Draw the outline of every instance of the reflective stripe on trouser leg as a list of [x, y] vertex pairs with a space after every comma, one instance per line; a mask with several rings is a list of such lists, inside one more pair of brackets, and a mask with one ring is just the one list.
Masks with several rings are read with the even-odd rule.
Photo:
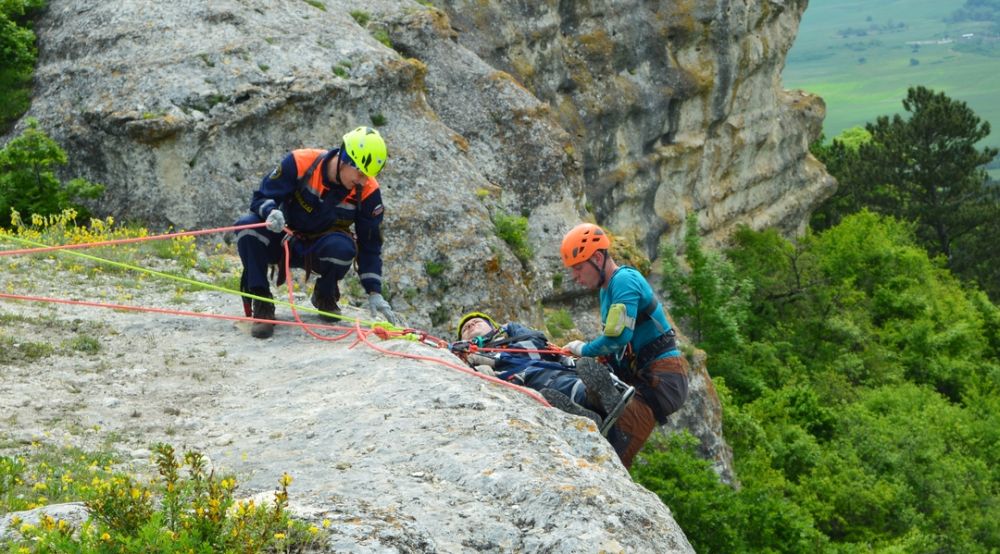
[[342, 279], [350, 268], [356, 255], [356, 248], [352, 237], [344, 233], [337, 232], [326, 235], [318, 239], [311, 249], [310, 254], [311, 269], [323, 277], [317, 280], [316, 287], [317, 293], [324, 296], [334, 296], [338, 281]]
[[[281, 234], [271, 232], [264, 228], [257, 228], [239, 231], [236, 235], [237, 248], [246, 273], [248, 290], [269, 290], [269, 284], [267, 278], [268, 265], [277, 263], [281, 256]], [[247, 214], [238, 220], [235, 225], [239, 226], [260, 223], [264, 220], [255, 214]]]

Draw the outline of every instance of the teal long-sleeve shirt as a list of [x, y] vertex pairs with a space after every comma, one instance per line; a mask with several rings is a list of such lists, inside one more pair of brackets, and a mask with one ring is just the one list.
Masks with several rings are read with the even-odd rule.
[[[639, 314], [649, 303], [655, 301], [653, 290], [642, 274], [634, 268], [622, 265], [610, 278], [607, 287], [600, 290], [601, 317], [602, 324], [606, 324], [610, 307], [615, 304], [624, 304], [629, 321], [636, 321]], [[587, 357], [620, 355], [627, 344], [631, 343], [633, 352], [638, 352], [647, 344], [671, 329], [662, 304], [658, 302], [651, 318], [633, 328], [627, 325], [621, 334], [616, 337], [610, 337], [603, 334], [585, 344], [582, 348], [582, 354]], [[658, 355], [656, 359], [681, 355], [677, 348]]]

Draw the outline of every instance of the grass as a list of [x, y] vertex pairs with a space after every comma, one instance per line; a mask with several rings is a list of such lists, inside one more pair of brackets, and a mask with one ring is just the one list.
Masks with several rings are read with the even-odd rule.
[[564, 337], [567, 331], [575, 328], [575, 324], [569, 311], [565, 309], [561, 309], [547, 312], [545, 318], [546, 328], [549, 336], [553, 339], [560, 339]]
[[17, 365], [35, 361], [55, 355], [77, 357], [81, 354], [97, 354], [101, 348], [100, 341], [94, 336], [104, 333], [104, 324], [68, 321], [49, 317], [33, 318], [0, 312], [0, 367]]
[[370, 14], [368, 12], [361, 10], [354, 10], [350, 12], [351, 17], [361, 26], [363, 27], [367, 25], [371, 18]]
[[432, 278], [440, 277], [448, 269], [449, 265], [447, 261], [435, 261], [431, 260], [424, 263], [425, 271], [428, 276]]
[[[22, 266], [33, 267], [40, 264], [48, 271], [64, 272], [70, 275], [88, 275], [88, 283], [105, 275], [117, 277], [117, 287], [132, 286], [149, 286], [148, 280], [152, 278], [163, 284], [168, 277], [153, 275], [133, 268], [151, 269], [179, 279], [170, 281], [174, 287], [184, 291], [193, 291], [201, 288], [196, 284], [179, 280], [185, 279], [214, 284], [221, 283], [231, 289], [238, 289], [239, 262], [233, 253], [234, 248], [220, 243], [200, 249], [193, 237], [185, 236], [168, 239], [60, 252], [50, 252], [0, 260], [0, 266], [13, 275], [23, 272]], [[0, 248], [27, 248], [50, 244], [81, 244], [150, 236], [149, 230], [137, 225], [118, 225], [110, 217], [103, 220], [91, 219], [88, 225], [79, 223], [73, 210], [67, 210], [60, 214], [46, 217], [32, 216], [30, 223], [25, 221], [15, 211], [11, 230], [0, 228]]]
[[389, 48], [393, 48], [393, 45], [388, 33], [385, 29], [377, 29], [372, 32], [372, 36], [378, 41], [384, 45]]
[[[980, 49], [986, 53], [966, 51], [974, 46], [970, 40], [960, 38], [963, 33], [985, 34], [991, 25], [986, 22], [945, 23], [945, 18], [964, 5], [963, 1], [915, 0], [890, 0], [879, 2], [852, 0], [812, 0], [803, 17], [795, 43], [789, 53], [783, 76], [784, 88], [805, 90], [822, 96], [828, 107], [823, 129], [828, 139], [851, 127], [863, 125], [881, 115], [904, 114], [901, 102], [910, 86], [922, 85], [967, 103], [981, 119], [989, 121], [995, 131], [983, 141], [986, 146], [1000, 146], [1000, 101], [1000, 42], [984, 43]], [[916, 41], [935, 41], [948, 37], [954, 41], [947, 44], [906, 45]], [[866, 36], [843, 36], [842, 30], [866, 30]], [[912, 66], [911, 58], [919, 61]]]

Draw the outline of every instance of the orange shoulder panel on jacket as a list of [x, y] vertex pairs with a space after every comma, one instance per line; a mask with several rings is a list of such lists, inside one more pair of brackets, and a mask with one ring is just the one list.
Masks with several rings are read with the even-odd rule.
[[[374, 192], [379, 189], [379, 185], [376, 179], [372, 177], [368, 177], [362, 189], [362, 201], [366, 199]], [[345, 200], [351, 201], [355, 201], [355, 190], [351, 190]]]
[[[301, 179], [308, 169], [318, 157], [323, 155], [328, 151], [323, 149], [300, 149], [291, 151], [296, 163], [297, 177]], [[323, 177], [322, 172], [318, 168], [314, 171], [308, 183], [309, 187], [320, 197], [328, 188], [323, 184]]]

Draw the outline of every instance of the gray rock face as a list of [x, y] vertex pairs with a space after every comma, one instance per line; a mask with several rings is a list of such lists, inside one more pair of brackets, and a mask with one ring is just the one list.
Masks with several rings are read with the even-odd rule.
[[661, 240], [674, 240], [686, 214], [697, 211], [702, 232], [714, 239], [724, 239], [736, 225], [746, 224], [754, 228], [779, 227], [789, 232], [801, 230], [806, 214], [833, 190], [833, 181], [808, 153], [808, 144], [818, 136], [825, 109], [820, 99], [799, 92], [789, 93], [781, 89], [780, 73], [807, 2], [771, 0], [748, 2], [705, 0], [681, 2], [547, 2], [514, 8], [504, 3], [449, 0], [446, 9], [459, 31], [457, 40], [496, 67], [508, 70], [539, 98], [550, 104], [554, 116], [568, 133], [582, 165], [586, 193], [599, 220], [618, 233], [630, 234], [655, 258]]
[[[497, 71], [454, 41], [444, 13], [408, 2], [375, 2], [365, 5], [372, 20], [364, 29], [349, 14], [356, 4], [328, 1], [324, 10], [300, 0], [269, 2], [131, 2], [108, 4], [56, 0], [38, 23], [40, 53], [32, 115], [71, 154], [66, 173], [106, 184], [109, 190], [97, 212], [185, 229], [228, 225], [246, 210], [252, 190], [289, 149], [305, 147], [338, 147], [346, 130], [378, 121], [389, 145], [390, 161], [380, 178], [387, 207], [385, 265], [390, 297], [412, 326], [446, 328], [461, 309], [492, 307], [500, 318], [519, 316], [540, 321], [539, 301], [559, 267], [551, 247], [581, 214], [581, 176], [565, 153], [566, 134], [548, 114], [546, 106], [506, 73]], [[530, 213], [528, 240], [539, 256], [521, 262], [493, 229], [491, 215]], [[389, 49], [371, 35], [391, 23], [400, 51], [412, 44], [427, 61]], [[445, 273], [431, 278], [425, 269], [427, 261], [444, 265]]]
[[[661, 499], [633, 482], [592, 422], [547, 407], [526, 392], [451, 367], [462, 363], [445, 350], [406, 340], [381, 341], [371, 335], [373, 349], [348, 339], [323, 343], [292, 327], [279, 327], [271, 340], [251, 339], [245, 323], [118, 312], [66, 306], [55, 316], [43, 304], [3, 304], [19, 316], [8, 332], [15, 338], [26, 332], [25, 322], [46, 316], [50, 324], [32, 340], [56, 339], [60, 321], [102, 326], [101, 348], [98, 354], [55, 356], [0, 370], [0, 404], [16, 427], [0, 429], [2, 444], [42, 442], [88, 446], [115, 436], [114, 448], [129, 453], [138, 472], [150, 472], [148, 445], [165, 441], [180, 451], [192, 449], [205, 453], [215, 469], [236, 474], [240, 495], [273, 490], [284, 472], [294, 477], [289, 491], [295, 514], [317, 524], [329, 519], [330, 552], [538, 552], [681, 553], [694, 551]], [[193, 294], [185, 307], [207, 313], [220, 313], [232, 300], [214, 292]], [[172, 296], [171, 288], [149, 286], [136, 299], [154, 306]], [[10, 517], [0, 518], [0, 538], [9, 532]], [[59, 283], [40, 277], [34, 285], [60, 287]], [[348, 317], [364, 316], [357, 308], [346, 308]], [[111, 406], [103, 399], [113, 395], [119, 401]], [[40, 515], [18, 514], [25, 522]]]
[[[831, 190], [832, 181], [806, 152], [825, 111], [817, 98], [780, 90], [780, 70], [806, 2], [611, 2], [514, 4], [495, 2], [442, 2], [443, 11], [411, 2], [382, 0], [367, 3], [365, 28], [349, 15], [356, 4], [327, 0], [322, 9], [301, 0], [184, 1], [167, 3], [138, 0], [109, 4], [53, 0], [38, 25], [40, 56], [31, 115], [70, 152], [67, 174], [107, 184], [109, 192], [97, 211], [182, 229], [227, 225], [243, 212], [261, 177], [291, 148], [339, 146], [340, 136], [355, 125], [378, 123], [389, 144], [390, 162], [380, 178], [387, 206], [385, 258], [390, 297], [411, 324], [445, 330], [463, 309], [487, 308], [503, 319], [541, 320], [540, 301], [563, 297], [556, 245], [588, 208], [615, 233], [633, 237], [654, 258], [662, 241], [675, 241], [686, 213], [697, 212], [705, 235], [720, 240], [737, 224], [798, 230], [811, 208]], [[503, 214], [526, 215], [533, 256], [520, 261], [495, 232], [491, 219]], [[444, 273], [428, 276], [427, 261], [444, 266]], [[384, 32], [393, 49], [373, 38]]]
[[[813, 207], [832, 190], [833, 182], [806, 148], [818, 134], [824, 110], [821, 99], [781, 89], [780, 70], [806, 4], [804, 0], [640, 2], [435, 2], [440, 9], [402, 0], [373, 0], [362, 7], [370, 19], [363, 27], [350, 15], [359, 5], [344, 1], [246, 0], [93, 3], [80, 0], [52, 0], [37, 26], [40, 53], [31, 116], [70, 153], [65, 174], [107, 184], [108, 192], [96, 213], [189, 229], [228, 225], [243, 213], [258, 182], [289, 149], [336, 146], [349, 128], [379, 123], [391, 156], [380, 179], [387, 207], [384, 250], [387, 296], [409, 325], [446, 334], [462, 312], [481, 308], [501, 319], [542, 325], [542, 306], [574, 301], [579, 329], [587, 330], [593, 295], [570, 286], [557, 255], [562, 234], [589, 212], [614, 233], [631, 237], [653, 258], [663, 242], [676, 242], [686, 214], [696, 213], [706, 238], [722, 241], [736, 224], [798, 230]], [[706, 373], [684, 422], [699, 422], [705, 454], [718, 462], [722, 476], [730, 475], [718, 407]], [[491, 223], [501, 215], [525, 215], [528, 221], [526, 240], [534, 255], [519, 259]], [[387, 35], [391, 48], [374, 38], [377, 32]]]

